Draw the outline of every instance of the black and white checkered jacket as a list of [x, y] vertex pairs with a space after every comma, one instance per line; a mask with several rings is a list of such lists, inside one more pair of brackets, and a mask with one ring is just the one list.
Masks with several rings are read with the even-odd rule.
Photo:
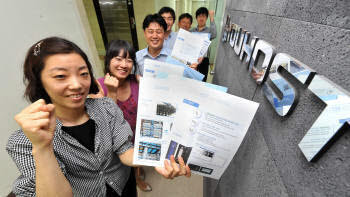
[[[75, 139], [61, 129], [62, 123], [56, 119], [56, 129], [53, 142], [55, 155], [62, 171], [69, 182], [73, 190], [74, 196], [106, 196], [106, 183], [110, 185], [120, 196], [130, 174], [130, 168], [122, 164], [118, 155], [133, 147], [132, 140], [132, 132], [128, 123], [124, 120], [122, 111], [118, 107], [115, 102], [108, 98], [102, 98], [100, 99], [87, 99], [85, 104], [87, 113], [95, 122], [96, 129], [95, 140], [95, 149], [94, 153], [88, 150]], [[15, 181], [13, 187], [13, 192], [18, 196], [35, 196], [35, 165], [32, 153], [32, 144], [22, 131], [18, 130], [12, 134], [8, 141], [6, 149], [16, 164], [21, 174]]]

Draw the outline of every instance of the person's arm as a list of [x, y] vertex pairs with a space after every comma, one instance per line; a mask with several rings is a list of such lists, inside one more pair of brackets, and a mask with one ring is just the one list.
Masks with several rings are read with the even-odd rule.
[[44, 100], [40, 99], [27, 107], [21, 112], [15, 116], [15, 119], [21, 127], [23, 132], [32, 144], [32, 153], [35, 163], [35, 190], [36, 196], [73, 196], [72, 189], [68, 181], [61, 170], [56, 157], [55, 157], [53, 149], [53, 141], [56, 124], [56, 119], [54, 111], [54, 105], [50, 104], [46, 105]]
[[210, 40], [212, 40], [216, 38], [217, 34], [216, 25], [214, 20], [214, 16], [215, 14], [213, 10], [211, 10], [209, 11], [210, 23]]
[[32, 154], [35, 162], [36, 172], [36, 196], [40, 197], [41, 196], [45, 197], [48, 196], [73, 196], [72, 189], [69, 182], [63, 174], [59, 166], [56, 158], [53, 152], [53, 149], [37, 149], [33, 148]]
[[133, 164], [133, 158], [134, 148], [131, 148], [129, 149], [123, 153], [121, 154], [119, 154], [119, 158], [123, 164], [131, 167], [136, 167], [140, 166], [138, 165]]

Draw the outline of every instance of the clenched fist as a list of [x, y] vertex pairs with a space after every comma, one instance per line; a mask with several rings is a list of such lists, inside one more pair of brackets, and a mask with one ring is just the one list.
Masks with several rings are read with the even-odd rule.
[[211, 21], [215, 20], [214, 19], [214, 14], [215, 14], [214, 10], [209, 10], [209, 16]]
[[104, 83], [108, 91], [107, 96], [112, 98], [116, 97], [117, 91], [119, 85], [119, 81], [116, 77], [112, 76], [108, 73], [105, 76]]
[[56, 119], [54, 110], [55, 106], [52, 104], [46, 104], [43, 99], [39, 99], [39, 100], [33, 103], [24, 109], [18, 114], [15, 117], [16, 122], [19, 124], [27, 138], [32, 142], [33, 148], [37, 148], [41, 149], [51, 147], [53, 139], [56, 125]]

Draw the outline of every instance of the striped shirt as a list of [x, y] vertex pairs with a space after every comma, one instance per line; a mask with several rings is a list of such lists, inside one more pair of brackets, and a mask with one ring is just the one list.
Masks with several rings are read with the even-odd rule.
[[[73, 190], [74, 196], [106, 196], [106, 184], [110, 185], [120, 196], [130, 174], [130, 167], [123, 165], [118, 156], [134, 146], [131, 142], [132, 134], [129, 124], [124, 120], [122, 111], [118, 107], [113, 100], [106, 98], [99, 99], [87, 99], [85, 104], [86, 110], [90, 118], [95, 121], [96, 131], [94, 153], [87, 149], [71, 136], [62, 130], [62, 124], [57, 118], [56, 123], [55, 135], [53, 140], [54, 152], [61, 170], [69, 182]], [[8, 141], [6, 149], [16, 164], [21, 174], [15, 181], [12, 190], [18, 196], [35, 196], [35, 165], [32, 153], [32, 144], [22, 131], [18, 130], [12, 134]]]

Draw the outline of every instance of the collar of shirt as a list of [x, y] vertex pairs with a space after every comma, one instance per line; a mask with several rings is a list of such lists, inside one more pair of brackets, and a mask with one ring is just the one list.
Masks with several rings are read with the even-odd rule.
[[169, 40], [172, 39], [173, 35], [174, 37], [176, 33], [172, 31], [171, 32], [168, 36], [169, 37], [165, 38], [165, 40]]
[[[93, 100], [91, 99], [86, 99], [85, 104], [86, 111], [89, 116], [92, 120], [94, 120], [97, 125], [100, 125], [104, 123], [101, 117], [103, 117], [102, 113], [99, 112], [99, 111], [92, 108], [92, 104]], [[61, 135], [63, 130], [61, 129], [63, 125], [63, 124], [57, 117], [56, 122], [56, 132], [59, 132]], [[112, 113], [111, 111], [110, 113]], [[108, 109], [107, 110], [108, 112]]]
[[194, 31], [201, 32], [206, 31], [208, 29], [210, 29], [206, 26], [200, 31], [199, 31], [198, 27], [199, 26], [195, 27]]
[[156, 57], [153, 57], [148, 51], [148, 47], [144, 49], [140, 52], [142, 52], [141, 55], [143, 58], [147, 56], [153, 59], [157, 59], [158, 57], [163, 55], [168, 56], [169, 54], [169, 53], [167, 49], [163, 47], [160, 52]]

